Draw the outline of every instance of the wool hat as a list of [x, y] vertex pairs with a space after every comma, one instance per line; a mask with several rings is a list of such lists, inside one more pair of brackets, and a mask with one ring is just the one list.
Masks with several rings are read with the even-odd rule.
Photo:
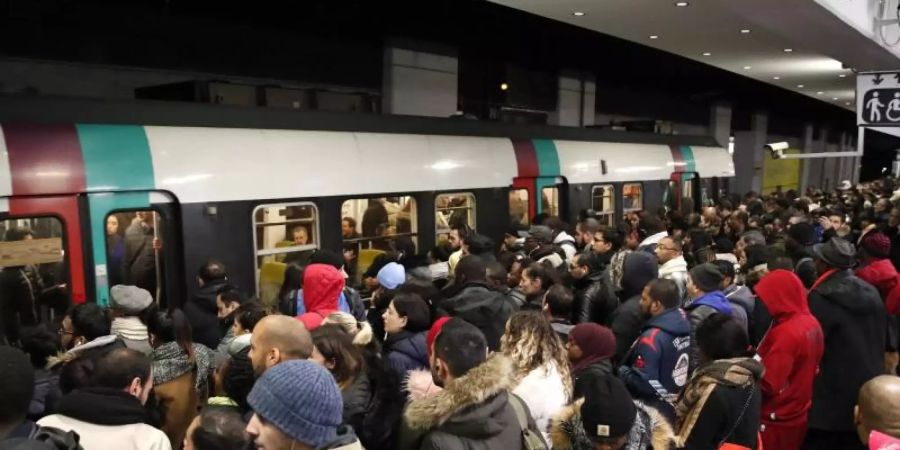
[[848, 269], [856, 266], [855, 250], [853, 245], [845, 239], [838, 237], [834, 237], [827, 242], [813, 245], [813, 252], [815, 256], [825, 262], [828, 266], [840, 269]]
[[869, 232], [864, 237], [861, 244], [862, 248], [865, 249], [868, 254], [876, 258], [888, 258], [890, 255], [891, 245], [890, 238], [882, 232]]
[[255, 383], [247, 399], [248, 403], [254, 412], [292, 439], [309, 446], [316, 448], [333, 440], [337, 435], [337, 429], [342, 423], [343, 399], [333, 377], [326, 369], [315, 363], [307, 360], [293, 360], [280, 363], [265, 371]]
[[630, 431], [635, 422], [637, 411], [632, 398], [623, 382], [614, 375], [591, 378], [591, 382], [585, 389], [584, 402], [581, 407], [581, 419], [584, 430], [591, 439], [614, 439], [627, 435]]
[[553, 234], [552, 230], [548, 227], [543, 225], [535, 225], [530, 228], [529, 232], [529, 236], [542, 243], [551, 243], [553, 238]]
[[575, 325], [569, 333], [569, 337], [585, 352], [603, 359], [607, 359], [613, 356], [616, 350], [616, 337], [610, 329], [604, 326], [591, 322], [586, 322]]
[[142, 312], [153, 303], [153, 299], [150, 293], [146, 290], [135, 286], [127, 285], [115, 285], [110, 288], [110, 307], [121, 311], [127, 315], [136, 315]]
[[395, 262], [391, 262], [380, 269], [377, 274], [377, 279], [380, 286], [386, 289], [395, 289], [406, 282], [406, 274], [403, 266]]
[[693, 282], [698, 288], [704, 292], [711, 292], [721, 289], [720, 285], [724, 278], [724, 276], [715, 264], [711, 263], [704, 263], [696, 266], [690, 270], [690, 276]]
[[437, 319], [432, 325], [428, 332], [426, 336], [426, 349], [429, 356], [431, 355], [432, 351], [433, 344], [440, 332], [443, 327], [452, 317], [446, 316]]
[[787, 231], [788, 236], [790, 237], [798, 243], [804, 246], [814, 245], [816, 238], [816, 233], [814, 227], [810, 224], [806, 222], [799, 222], [790, 226]]

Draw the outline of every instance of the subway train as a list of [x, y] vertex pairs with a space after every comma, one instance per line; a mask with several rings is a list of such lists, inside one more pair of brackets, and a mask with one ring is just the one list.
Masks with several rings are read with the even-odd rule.
[[[75, 304], [90, 300], [106, 306], [111, 285], [131, 278], [121, 242], [154, 254], [156, 264], [149, 275], [159, 301], [177, 305], [197, 287], [197, 268], [210, 258], [224, 262], [232, 283], [271, 302], [292, 257], [317, 248], [339, 249], [349, 242], [362, 247], [359, 260], [371, 260], [380, 238], [403, 235], [413, 237], [420, 251], [430, 249], [447, 229], [447, 217], [460, 214], [481, 233], [498, 239], [515, 219], [524, 223], [539, 213], [558, 215], [572, 223], [583, 210], [592, 209], [600, 220], [612, 224], [629, 211], [695, 207], [725, 192], [735, 169], [730, 153], [707, 138], [559, 129], [552, 127], [508, 127], [446, 119], [380, 118], [363, 119], [334, 116], [342, 125], [311, 120], [254, 128], [236, 126], [235, 115], [221, 127], [198, 121], [175, 127], [161, 119], [145, 121], [153, 125], [128, 124], [137, 116], [123, 115], [104, 123], [61, 123], [44, 109], [45, 122], [13, 122], [0, 110], [0, 228], [29, 227], [34, 230], [35, 244], [0, 241], [0, 266], [16, 257], [61, 268], [56, 275]], [[31, 253], [43, 251], [37, 260], [22, 254], [24, 244]]]

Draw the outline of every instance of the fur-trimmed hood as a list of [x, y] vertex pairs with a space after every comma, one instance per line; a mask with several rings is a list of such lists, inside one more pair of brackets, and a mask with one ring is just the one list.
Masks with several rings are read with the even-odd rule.
[[[630, 432], [628, 442], [624, 448], [626, 450], [635, 450], [647, 448], [648, 443], [652, 450], [668, 450], [674, 448], [675, 440], [674, 431], [666, 419], [655, 409], [646, 405], [639, 401], [635, 401], [637, 412], [635, 423]], [[552, 419], [550, 430], [550, 438], [553, 450], [593, 450], [594, 446], [584, 430], [581, 419], [580, 409], [584, 402], [583, 397], [566, 407]]]
[[405, 419], [408, 426], [415, 430], [427, 430], [444, 424], [454, 415], [468, 407], [480, 404], [500, 393], [507, 392], [514, 386], [513, 376], [514, 372], [512, 361], [507, 357], [501, 354], [494, 354], [482, 364], [470, 370], [467, 374], [448, 383], [440, 393], [422, 399], [413, 401], [409, 404], [405, 413]]

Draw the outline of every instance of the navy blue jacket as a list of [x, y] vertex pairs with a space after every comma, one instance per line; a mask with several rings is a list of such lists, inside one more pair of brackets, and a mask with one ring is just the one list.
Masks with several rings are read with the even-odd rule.
[[386, 355], [387, 366], [402, 380], [405, 379], [407, 372], [411, 370], [424, 369], [428, 369], [428, 359], [426, 345], [426, 332], [412, 333], [405, 330], [399, 333], [388, 336], [385, 342], [384, 354]]
[[643, 328], [640, 336], [634, 343], [624, 359], [619, 371], [620, 376], [635, 399], [640, 399], [656, 407], [667, 417], [674, 418], [673, 404], [689, 379], [689, 366], [691, 330], [686, 313], [681, 308], [673, 308], [649, 320]]

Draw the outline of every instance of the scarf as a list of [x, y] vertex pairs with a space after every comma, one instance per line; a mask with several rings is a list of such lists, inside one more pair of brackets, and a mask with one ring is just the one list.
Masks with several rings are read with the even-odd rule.
[[97, 387], [76, 390], [60, 399], [57, 409], [57, 413], [74, 419], [98, 425], [113, 426], [146, 423], [148, 418], [144, 407], [137, 398], [120, 389]]
[[128, 317], [120, 317], [113, 320], [110, 334], [118, 336], [124, 339], [135, 341], [148, 341], [149, 337], [147, 328], [139, 318], [130, 316]]
[[613, 255], [610, 261], [610, 276], [615, 291], [617, 292], [622, 290], [622, 283], [624, 260], [631, 251], [623, 248]]
[[683, 392], [676, 407], [677, 425], [679, 442], [684, 442], [690, 434], [709, 397], [716, 386], [735, 387], [744, 389], [753, 386], [762, 376], [764, 372], [764, 365], [752, 358], [736, 358], [713, 361], [697, 369], [688, 385]]
[[194, 357], [192, 361], [177, 342], [169, 342], [154, 349], [152, 353], [152, 371], [155, 384], [161, 384], [173, 380], [185, 374], [196, 370], [195, 388], [200, 394], [207, 391], [207, 377], [212, 368], [212, 352], [203, 345], [192, 343]]

